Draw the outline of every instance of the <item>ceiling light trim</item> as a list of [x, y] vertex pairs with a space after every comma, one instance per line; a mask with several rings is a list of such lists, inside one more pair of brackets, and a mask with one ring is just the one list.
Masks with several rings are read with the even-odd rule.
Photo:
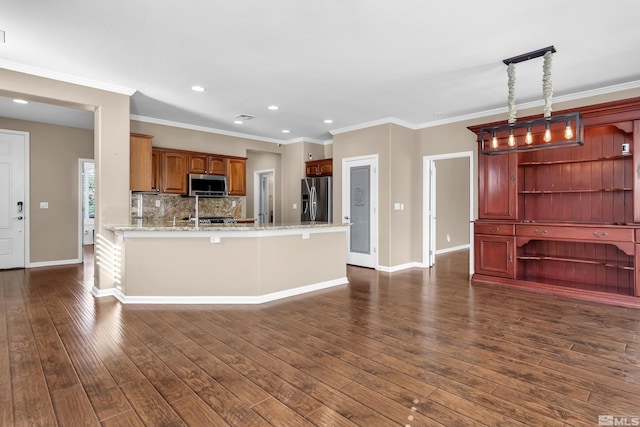
[[3, 60], [0, 60], [0, 67], [8, 70], [50, 79], [58, 81], [106, 91], [124, 95], [131, 96], [138, 90], [130, 88], [83, 78], [76, 76], [51, 71], [40, 68]]

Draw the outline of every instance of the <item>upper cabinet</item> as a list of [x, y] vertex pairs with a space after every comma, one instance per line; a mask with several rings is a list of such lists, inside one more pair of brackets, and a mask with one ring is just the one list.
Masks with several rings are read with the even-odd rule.
[[246, 196], [246, 158], [207, 153], [194, 152], [167, 148], [152, 148], [152, 142], [153, 136], [140, 134], [132, 133], [130, 148], [130, 191], [153, 191], [163, 193], [186, 195], [188, 191], [188, 174], [192, 173], [197, 174], [224, 175], [228, 178], [229, 195], [240, 196]]
[[162, 193], [179, 194], [187, 195], [187, 181], [188, 167], [187, 169], [188, 155], [185, 153], [172, 150], [158, 149], [154, 149], [152, 157], [153, 159], [153, 174], [154, 190]]
[[200, 174], [222, 175], [226, 175], [226, 164], [224, 156], [216, 155], [212, 155], [204, 153], [189, 153], [189, 173]]
[[490, 156], [482, 154], [479, 158], [479, 195], [478, 199], [479, 207], [479, 218], [484, 219], [516, 219], [517, 215], [517, 153]]
[[233, 195], [242, 196], [246, 195], [246, 158], [226, 158], [226, 165], [228, 181], [228, 194]]
[[152, 142], [153, 136], [134, 133], [130, 134], [130, 191], [152, 191]]
[[323, 176], [332, 176], [333, 168], [333, 158], [328, 159], [305, 161], [306, 171], [306, 177]]

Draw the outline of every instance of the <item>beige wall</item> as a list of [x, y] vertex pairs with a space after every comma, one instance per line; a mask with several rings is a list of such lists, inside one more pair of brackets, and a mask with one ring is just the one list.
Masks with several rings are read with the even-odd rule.
[[[286, 145], [286, 150], [283, 159], [283, 200], [282, 219], [284, 223], [300, 223], [300, 202], [301, 180], [305, 175], [304, 155], [305, 149], [303, 142]], [[294, 203], [296, 206], [295, 210], [293, 207]]]
[[[21, 131], [29, 133], [30, 191], [29, 209], [30, 241], [30, 262], [34, 263], [65, 260], [75, 260], [79, 258], [78, 249], [79, 234], [78, 213], [79, 202], [78, 187], [78, 158], [93, 158], [93, 130], [88, 130], [27, 121], [0, 118], [0, 128]], [[48, 202], [48, 209], [39, 209], [40, 202]]]
[[[11, 97], [20, 97], [25, 99], [93, 111], [95, 119], [94, 134], [94, 158], [96, 162], [96, 235], [114, 241], [113, 233], [103, 229], [103, 224], [116, 224], [126, 222], [129, 216], [129, 115], [129, 96], [6, 70], [0, 68], [0, 95]], [[115, 286], [114, 280], [101, 269], [97, 269], [95, 284], [98, 288], [111, 288]]]

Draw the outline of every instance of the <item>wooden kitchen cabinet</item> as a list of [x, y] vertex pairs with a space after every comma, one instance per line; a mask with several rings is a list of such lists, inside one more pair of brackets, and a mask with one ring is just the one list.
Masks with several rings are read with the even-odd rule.
[[154, 136], [134, 133], [130, 133], [130, 191], [152, 191], [152, 140]]
[[188, 154], [184, 152], [162, 149], [154, 149], [152, 154], [153, 162], [153, 184], [155, 191], [165, 193], [186, 195], [188, 190], [187, 186], [188, 164]]
[[306, 170], [306, 177], [323, 176], [332, 176], [333, 168], [333, 159], [329, 158], [330, 159], [314, 160], [305, 162]]
[[246, 158], [226, 158], [225, 161], [228, 180], [228, 194], [242, 196], [246, 195]]
[[203, 153], [189, 153], [189, 173], [200, 174], [222, 175], [226, 175], [226, 166], [225, 157], [218, 155], [211, 155]]

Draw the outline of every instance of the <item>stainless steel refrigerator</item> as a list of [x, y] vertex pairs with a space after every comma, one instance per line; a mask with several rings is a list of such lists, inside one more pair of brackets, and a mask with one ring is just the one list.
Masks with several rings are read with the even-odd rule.
[[301, 222], [333, 222], [332, 193], [332, 177], [316, 177], [314, 178], [303, 178], [301, 184]]

